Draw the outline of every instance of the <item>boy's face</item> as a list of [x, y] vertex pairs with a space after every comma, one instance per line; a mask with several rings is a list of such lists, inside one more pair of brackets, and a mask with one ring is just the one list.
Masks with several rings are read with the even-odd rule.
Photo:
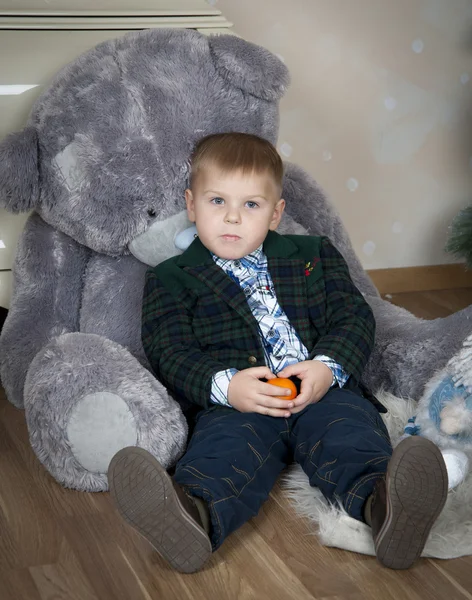
[[186, 201], [189, 220], [195, 223], [199, 237], [204, 246], [220, 258], [229, 259], [238, 259], [254, 251], [264, 240], [269, 230], [275, 230], [279, 224], [286, 202], [281, 198], [277, 186], [269, 174], [254, 173], [249, 175], [243, 175], [239, 172], [223, 173], [216, 167], [209, 167], [201, 170], [191, 190], [186, 190]]

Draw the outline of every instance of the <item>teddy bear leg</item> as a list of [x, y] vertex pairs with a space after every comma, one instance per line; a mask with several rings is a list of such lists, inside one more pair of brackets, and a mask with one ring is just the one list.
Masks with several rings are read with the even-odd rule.
[[179, 406], [168, 394], [164, 387], [123, 347], [103, 337], [91, 334], [72, 333], [56, 337], [36, 355], [28, 372], [25, 387], [25, 409], [31, 444], [39, 459], [55, 479], [67, 487], [85, 491], [104, 491], [108, 489], [107, 472], [110, 459], [122, 447], [135, 445], [147, 449], [166, 467], [171, 465], [182, 455], [187, 435], [187, 425]]

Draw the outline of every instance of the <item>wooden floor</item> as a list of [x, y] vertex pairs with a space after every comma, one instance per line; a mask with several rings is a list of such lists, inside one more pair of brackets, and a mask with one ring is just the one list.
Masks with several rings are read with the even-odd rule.
[[[0, 600], [162, 600], [185, 599], [220, 600], [277, 599], [375, 600], [402, 599], [472, 600], [472, 557], [446, 561], [422, 559], [413, 569], [403, 572], [393, 572], [381, 567], [374, 558], [320, 546], [308, 523], [295, 515], [278, 486], [258, 516], [228, 539], [203, 571], [194, 575], [182, 575], [170, 570], [146, 542], [120, 521], [107, 493], [87, 494], [62, 489], [44, 470], [29, 447], [23, 412], [12, 408], [0, 390]], [[443, 316], [472, 303], [472, 290], [396, 294], [390, 300], [425, 318]]]

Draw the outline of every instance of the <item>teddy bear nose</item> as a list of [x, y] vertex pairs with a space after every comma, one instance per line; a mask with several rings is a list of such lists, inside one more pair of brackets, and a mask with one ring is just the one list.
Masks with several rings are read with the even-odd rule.
[[149, 217], [154, 217], [156, 216], [156, 212], [155, 209], [151, 208], [147, 210]]

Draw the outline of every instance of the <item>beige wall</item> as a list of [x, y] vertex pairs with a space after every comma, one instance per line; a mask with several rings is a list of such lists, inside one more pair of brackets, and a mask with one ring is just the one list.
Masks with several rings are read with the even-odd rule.
[[472, 199], [472, 0], [209, 0], [233, 23], [235, 31], [246, 39], [262, 45], [281, 56], [291, 71], [292, 84], [281, 104], [280, 152], [289, 160], [301, 164], [325, 189], [341, 215], [365, 268], [379, 268], [439, 264], [454, 261], [442, 251], [452, 217]]

